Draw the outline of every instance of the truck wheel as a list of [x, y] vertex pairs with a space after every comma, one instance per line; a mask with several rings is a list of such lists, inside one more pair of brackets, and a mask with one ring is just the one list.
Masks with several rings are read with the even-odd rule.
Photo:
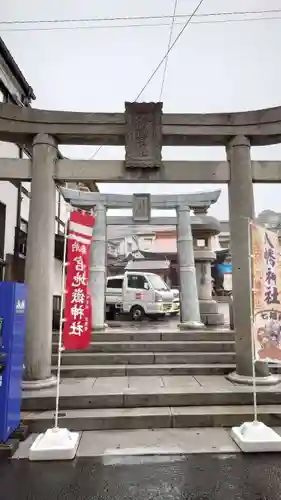
[[131, 311], [131, 317], [133, 321], [141, 321], [144, 319], [145, 313], [144, 309], [141, 306], [137, 305], [132, 307], [130, 313]]

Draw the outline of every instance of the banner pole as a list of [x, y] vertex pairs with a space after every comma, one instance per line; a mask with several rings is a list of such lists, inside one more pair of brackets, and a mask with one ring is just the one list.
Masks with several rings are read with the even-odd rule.
[[62, 341], [63, 323], [64, 319], [63, 317], [64, 313], [65, 293], [66, 293], [65, 288], [65, 282], [66, 268], [67, 264], [66, 261], [67, 239], [68, 221], [66, 221], [65, 226], [64, 235], [63, 258], [62, 270], [61, 285], [61, 298], [60, 319], [59, 334], [58, 355], [57, 374], [56, 395], [55, 418], [55, 423], [54, 427], [58, 428], [59, 403], [60, 391], [61, 367], [61, 360], [63, 347], [62, 346]]
[[[58, 424], [59, 410], [60, 385], [61, 373], [61, 364], [62, 352], [64, 348], [62, 344], [63, 324], [65, 320], [64, 314], [65, 304], [65, 298], [67, 293], [65, 275], [66, 275], [67, 259], [67, 252], [69, 237], [70, 220], [69, 217], [65, 224], [64, 233], [64, 239], [63, 258], [61, 278], [61, 297], [60, 320], [58, 352], [57, 375], [56, 393], [55, 418], [54, 426], [48, 429], [43, 433], [39, 434], [31, 446], [29, 452], [29, 460], [34, 461], [59, 460], [72, 460], [75, 456], [79, 445], [81, 434], [80, 432], [71, 432], [66, 428], [59, 428]], [[68, 211], [71, 211], [70, 206]]]
[[249, 268], [251, 288], [250, 306], [251, 320], [251, 350], [252, 368], [253, 390], [253, 398], [254, 422], [258, 422], [257, 399], [256, 375], [255, 364], [255, 352], [254, 331], [254, 327], [253, 304], [253, 283], [252, 260], [252, 244], [251, 229], [252, 221], [248, 218], [248, 238], [249, 260]]
[[[253, 323], [252, 325], [252, 330], [251, 334], [252, 340], [252, 368], [253, 388], [253, 396], [254, 416], [254, 421], [257, 422], [258, 420], [257, 401], [256, 379], [255, 364], [255, 354], [254, 356], [255, 348], [254, 340], [253, 327]], [[252, 317], [252, 322], [253, 320], [253, 315]]]
[[[251, 339], [252, 361], [253, 403], [253, 407], [254, 419], [250, 422], [244, 422], [238, 427], [232, 427], [231, 433], [231, 437], [243, 452], [272, 452], [281, 451], [281, 438], [277, 432], [258, 420], [257, 393], [257, 379], [255, 369], [255, 363], [259, 358], [256, 354], [256, 335], [258, 307], [262, 310], [263, 304], [258, 304], [256, 293], [257, 293], [256, 286], [256, 256], [253, 244], [253, 229], [257, 230], [257, 227], [249, 217], [248, 220], [248, 254], [250, 270], [249, 277], [251, 281], [250, 294]], [[260, 240], [257, 244], [259, 245], [259, 252], [261, 248]], [[265, 255], [263, 255], [263, 267], [264, 265]], [[263, 254], [264, 252], [264, 238], [263, 240]], [[275, 241], [276, 248], [278, 246]], [[264, 298], [263, 303], [266, 303]], [[270, 244], [271, 248], [274, 246]], [[265, 270], [263, 268], [263, 275]]]

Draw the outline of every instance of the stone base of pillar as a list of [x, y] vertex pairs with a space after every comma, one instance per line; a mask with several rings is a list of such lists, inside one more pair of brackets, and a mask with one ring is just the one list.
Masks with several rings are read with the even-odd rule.
[[[266, 386], [275, 385], [281, 382], [281, 376], [277, 374], [271, 374], [268, 376], [263, 377], [261, 376], [257, 376], [255, 377], [255, 381], [257, 386]], [[227, 375], [226, 378], [230, 381], [237, 384], [252, 386], [253, 384], [253, 378], [249, 376], [247, 376], [239, 375], [236, 371]]]
[[219, 312], [218, 305], [218, 304], [216, 301], [212, 300], [203, 300], [199, 299], [199, 302], [200, 314], [207, 314], [212, 313], [214, 314]]
[[92, 333], [106, 331], [106, 330], [108, 327], [109, 326], [105, 323], [104, 325], [98, 326], [93, 326], [92, 329]]
[[220, 313], [209, 313], [205, 314], [201, 314], [201, 319], [206, 326], [223, 326], [225, 323], [224, 315]]
[[178, 325], [179, 329], [182, 330], [200, 330], [205, 329], [205, 327], [204, 323], [199, 322], [195, 321], [190, 321], [188, 322], [183, 322]]
[[57, 378], [54, 376], [48, 377], [50, 378], [39, 380], [23, 380], [22, 383], [22, 389], [25, 390], [38, 390], [48, 388], [55, 386], [57, 382]]
[[207, 326], [221, 326], [225, 324], [224, 315], [220, 313], [219, 314], [218, 304], [216, 301], [212, 300], [199, 300], [199, 302], [201, 321]]

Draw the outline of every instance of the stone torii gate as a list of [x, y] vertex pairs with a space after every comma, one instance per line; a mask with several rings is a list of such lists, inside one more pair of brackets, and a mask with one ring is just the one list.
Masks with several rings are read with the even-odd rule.
[[[211, 262], [215, 257], [211, 249], [211, 242], [210, 235], [219, 233], [219, 223], [215, 218], [205, 215], [210, 205], [216, 202], [220, 195], [220, 191], [197, 193], [182, 195], [149, 195], [145, 194], [125, 195], [104, 194], [74, 190], [61, 187], [60, 189], [66, 201], [75, 207], [87, 209], [95, 208], [95, 224], [93, 232], [93, 243], [91, 249], [90, 291], [93, 299], [92, 306], [92, 326], [94, 331], [104, 329], [105, 317], [104, 297], [106, 286], [106, 260], [107, 220], [106, 213], [107, 209], [120, 209], [133, 208], [133, 217], [109, 217], [110, 223], [130, 225], [151, 222], [155, 225], [167, 225], [167, 218], [161, 217], [151, 219], [151, 209], [176, 209], [177, 217], [168, 222], [177, 226], [177, 245], [180, 279], [181, 322], [179, 326], [183, 329], [201, 329], [205, 326], [201, 321], [201, 316], [206, 317], [209, 324], [224, 325], [224, 316], [218, 312], [218, 303], [212, 299]], [[191, 221], [200, 232], [201, 237], [205, 240], [204, 248], [197, 248], [196, 241], [191, 228]], [[195, 268], [194, 249], [198, 260]], [[195, 212], [195, 217], [190, 216], [191, 209]]]
[[[250, 147], [281, 143], [281, 107], [248, 112], [205, 114], [162, 114], [162, 103], [125, 103], [125, 113], [91, 113], [51, 111], [17, 107], [11, 104], [0, 104], [0, 140], [25, 145], [33, 145], [33, 160], [17, 159], [0, 159], [0, 180], [12, 180], [31, 181], [31, 195], [26, 264], [26, 278], [29, 288], [29, 300], [27, 328], [25, 369], [25, 386], [31, 388], [48, 387], [56, 382], [51, 375], [52, 308], [52, 272], [54, 249], [55, 211], [55, 183], [93, 180], [97, 182], [123, 182], [228, 183], [233, 279], [234, 313], [236, 348], [236, 371], [232, 378], [242, 383], [251, 381], [251, 285], [249, 269], [249, 257], [248, 219], [254, 219], [253, 182], [281, 182], [281, 162], [251, 162]], [[126, 161], [95, 161], [58, 159], [58, 144], [99, 145], [126, 145]], [[227, 162], [161, 161], [161, 146], [190, 146], [223, 146], [226, 150]], [[257, 363], [257, 383], [272, 383], [277, 380], [269, 374], [267, 363]]]

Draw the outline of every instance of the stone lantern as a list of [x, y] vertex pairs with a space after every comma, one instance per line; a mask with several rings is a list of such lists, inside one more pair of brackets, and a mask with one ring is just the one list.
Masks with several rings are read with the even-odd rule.
[[201, 320], [207, 326], [219, 326], [224, 325], [224, 315], [219, 313], [218, 304], [213, 298], [212, 293], [211, 263], [215, 260], [216, 256], [212, 248], [212, 238], [220, 233], [220, 224], [218, 220], [213, 217], [207, 215], [207, 211], [208, 207], [202, 207], [198, 208], [194, 208], [194, 216], [192, 219], [192, 230], [194, 245], [194, 257], [195, 261], [197, 285]]

